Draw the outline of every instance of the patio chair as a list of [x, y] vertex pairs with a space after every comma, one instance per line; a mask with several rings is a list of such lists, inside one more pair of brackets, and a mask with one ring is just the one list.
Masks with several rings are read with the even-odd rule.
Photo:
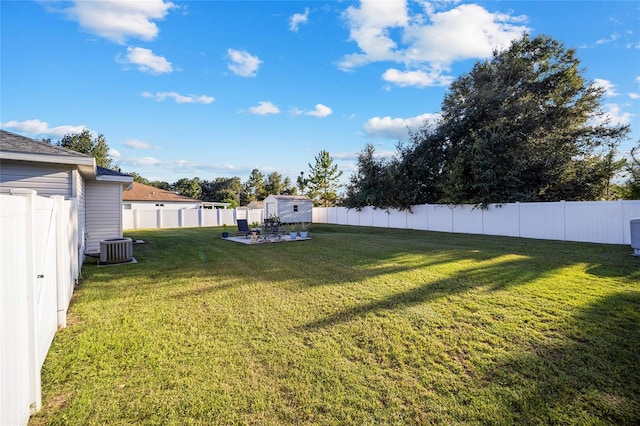
[[238, 236], [244, 235], [245, 237], [249, 237], [251, 230], [249, 227], [247, 219], [239, 219], [238, 218], [237, 223], [238, 228], [237, 235]]

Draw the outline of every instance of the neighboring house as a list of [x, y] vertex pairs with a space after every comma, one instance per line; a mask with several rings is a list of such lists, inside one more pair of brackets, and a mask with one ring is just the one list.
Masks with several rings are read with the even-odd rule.
[[9, 194], [14, 187], [35, 190], [39, 196], [61, 195], [68, 199], [77, 199], [78, 210], [77, 225], [79, 250], [81, 254], [92, 254], [99, 253], [101, 239], [122, 238], [122, 191], [134, 181], [131, 176], [96, 166], [95, 159], [91, 156], [6, 131], [0, 129], [0, 193]]
[[202, 201], [177, 194], [173, 192], [161, 189], [148, 185], [136, 182], [133, 182], [132, 186], [123, 192], [122, 197], [124, 210], [157, 210], [158, 208], [175, 210], [182, 209], [197, 209], [202, 207]]
[[282, 223], [312, 222], [312, 218], [313, 204], [312, 200], [304, 196], [276, 195], [270, 195], [264, 199], [264, 217], [267, 218], [274, 216], [278, 217]]

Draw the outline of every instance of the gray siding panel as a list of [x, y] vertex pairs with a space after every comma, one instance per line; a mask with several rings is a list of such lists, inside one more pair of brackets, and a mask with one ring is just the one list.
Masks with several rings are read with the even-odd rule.
[[22, 188], [36, 190], [38, 195], [46, 197], [54, 195], [60, 195], [66, 198], [72, 197], [72, 170], [69, 166], [59, 165], [47, 165], [38, 163], [18, 162], [3, 160], [0, 164], [0, 193], [8, 194], [14, 188]]
[[101, 240], [122, 237], [122, 187], [120, 183], [90, 182], [86, 183], [86, 253], [99, 253], [99, 245]]

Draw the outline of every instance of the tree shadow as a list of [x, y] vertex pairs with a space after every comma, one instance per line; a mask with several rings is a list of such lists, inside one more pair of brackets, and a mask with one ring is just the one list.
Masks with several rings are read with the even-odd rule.
[[539, 346], [531, 345], [526, 352], [513, 355], [494, 365], [481, 379], [483, 388], [493, 395], [505, 411], [512, 413], [517, 422], [523, 424], [640, 424], [640, 292], [620, 292], [604, 298], [580, 312], [566, 328], [565, 338], [558, 342], [553, 339], [545, 339], [549, 342]]
[[395, 293], [385, 298], [342, 310], [301, 326], [304, 330], [330, 327], [340, 323], [344, 323], [371, 313], [387, 310], [404, 309], [453, 295], [463, 293], [478, 288], [485, 288], [490, 291], [498, 291], [511, 287], [525, 284], [553, 273], [553, 270], [536, 268], [531, 265], [534, 261], [532, 258], [524, 257], [511, 258], [507, 256], [502, 257], [488, 258], [483, 255], [484, 260], [478, 260], [476, 265], [459, 271], [448, 276], [434, 281], [428, 281], [408, 290]]

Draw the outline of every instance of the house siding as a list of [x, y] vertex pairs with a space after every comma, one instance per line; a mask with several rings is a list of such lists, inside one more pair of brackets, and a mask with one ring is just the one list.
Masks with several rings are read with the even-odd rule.
[[68, 166], [61, 165], [24, 162], [18, 161], [4, 160], [0, 162], [0, 193], [9, 194], [12, 188], [21, 188], [35, 190], [38, 195], [46, 197], [57, 195], [63, 196], [67, 199], [74, 196], [72, 193], [72, 174], [76, 170], [70, 170]]
[[78, 206], [78, 215], [77, 219], [78, 223], [78, 242], [79, 252], [83, 254], [86, 248], [86, 186], [85, 181], [77, 171], [74, 171], [73, 178], [74, 185], [72, 189], [73, 195], [77, 200]]
[[90, 182], [86, 182], [86, 253], [99, 253], [100, 249], [100, 241], [102, 240], [122, 237], [122, 187], [120, 183]]

